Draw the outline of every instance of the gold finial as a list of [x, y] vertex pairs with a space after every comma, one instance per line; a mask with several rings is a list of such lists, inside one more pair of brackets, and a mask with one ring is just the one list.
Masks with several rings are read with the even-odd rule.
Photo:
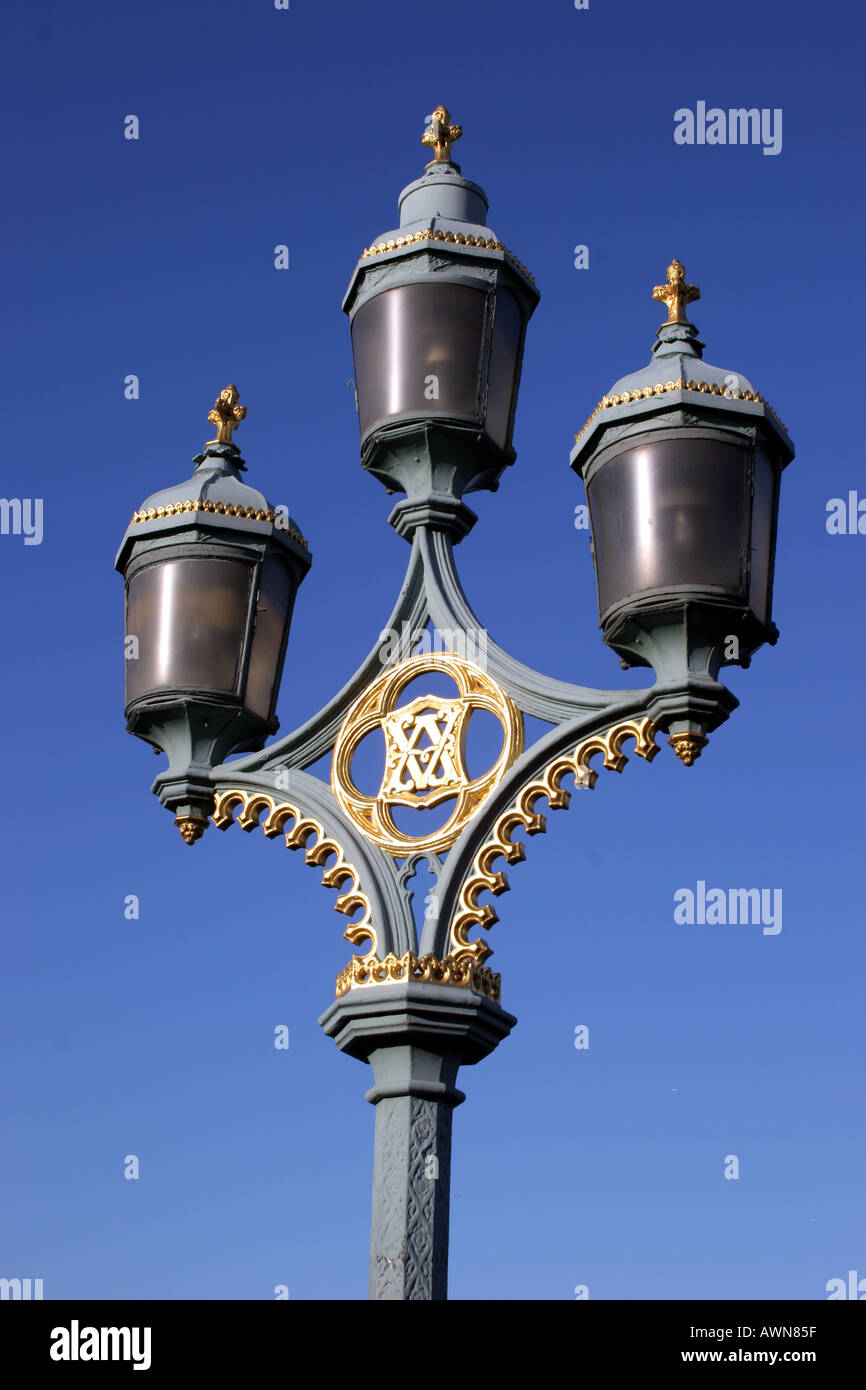
[[668, 307], [668, 316], [665, 322], [669, 324], [688, 322], [685, 312], [686, 305], [700, 298], [700, 289], [695, 285], [688, 285], [685, 281], [685, 267], [675, 258], [666, 269], [667, 284], [653, 287], [652, 295], [653, 299], [665, 303]]
[[232, 443], [232, 432], [247, 415], [246, 407], [238, 405], [239, 395], [235, 385], [231, 384], [220, 393], [207, 417], [209, 423], [219, 426], [216, 438], [207, 443]]
[[674, 734], [667, 740], [677, 756], [687, 767], [693, 765], [695, 761], [700, 755], [702, 750], [708, 743], [707, 737], [697, 732], [692, 731]]
[[209, 824], [207, 817], [196, 816], [179, 816], [175, 818], [175, 824], [180, 832], [186, 844], [190, 846], [203, 835]]
[[450, 113], [443, 105], [439, 105], [427, 119], [431, 125], [422, 137], [422, 144], [435, 148], [434, 162], [451, 163], [451, 147], [462, 135], [462, 125], [452, 125]]

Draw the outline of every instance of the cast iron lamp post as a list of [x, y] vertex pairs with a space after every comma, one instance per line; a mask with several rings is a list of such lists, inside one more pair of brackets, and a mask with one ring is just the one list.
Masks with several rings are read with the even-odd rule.
[[[127, 584], [127, 727], [169, 756], [153, 788], [190, 845], [212, 822], [285, 837], [339, 894], [334, 907], [350, 919], [345, 935], [356, 948], [319, 1023], [340, 1049], [373, 1068], [368, 1098], [376, 1107], [370, 1294], [375, 1300], [446, 1298], [452, 1112], [465, 1097], [456, 1085], [459, 1068], [485, 1058], [517, 1022], [501, 1005], [501, 979], [485, 965], [491, 949], [477, 932], [498, 920], [490, 901], [510, 886], [501, 866], [524, 859], [523, 840], [546, 829], [538, 804], [567, 807], [566, 778], [591, 789], [601, 766], [621, 772], [629, 739], [638, 757], [653, 760], [660, 731], [688, 767], [738, 702], [716, 679], [723, 664], [747, 664], [756, 648], [778, 636], [770, 615], [779, 479], [794, 450], [780, 420], [744, 377], [708, 365], [685, 306], [699, 296], [676, 260], [653, 295], [669, 307], [647, 367], [617, 382], [576, 438], [571, 460], [588, 490], [602, 635], [624, 664], [652, 666], [656, 684], [636, 691], [590, 689], [551, 679], [517, 662], [488, 637], [482, 659], [468, 659], [467, 646], [482, 629], [461, 587], [453, 551], [478, 519], [462, 499], [475, 489], [494, 489], [514, 456], [511, 439], [526, 324], [539, 299], [532, 276], [486, 225], [487, 198], [450, 157], [460, 129], [439, 106], [423, 138], [435, 157], [400, 197], [400, 226], [363, 251], [346, 294], [355, 357], [362, 465], [394, 492], [404, 493], [388, 520], [411, 546], [408, 570], [386, 629], [397, 638], [374, 648], [345, 686], [305, 725], [268, 747], [293, 602], [311, 559], [297, 525], [239, 479], [244, 463], [230, 435], [245, 413], [233, 386], [223, 391], [209, 417], [219, 427], [188, 482], [150, 497], [133, 517], [116, 560]], [[468, 721], [480, 709], [499, 720], [502, 748], [486, 775], [470, 779], [464, 761]], [[352, 779], [355, 753], [370, 734], [384, 735], [385, 759], [379, 792], [366, 796]], [[416, 921], [409, 882], [424, 863], [437, 879], [422, 921]], [[454, 696], [426, 693], [402, 702], [405, 687], [432, 674], [451, 678]], [[547, 722], [548, 732], [524, 748], [524, 714]], [[409, 835], [403, 827], [408, 809], [425, 810], [425, 834]], [[416, 652], [428, 624], [438, 633], [445, 650]], [[330, 786], [305, 770], [332, 752]]]

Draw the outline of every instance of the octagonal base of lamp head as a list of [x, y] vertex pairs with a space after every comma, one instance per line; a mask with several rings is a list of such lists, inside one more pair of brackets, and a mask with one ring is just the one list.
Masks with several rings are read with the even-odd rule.
[[[668, 734], [671, 747], [685, 766], [692, 766], [707, 743], [707, 735], [720, 726], [740, 703], [717, 678], [723, 664], [748, 664], [752, 652], [766, 640], [776, 640], [747, 610], [707, 598], [684, 600], [679, 607], [672, 606], [670, 596], [655, 606], [647, 600], [607, 619], [603, 628], [604, 639], [621, 657], [625, 666], [651, 666], [657, 678], [647, 709], [657, 727]], [[733, 650], [731, 639], [736, 637], [739, 660], [725, 656], [726, 649]]]
[[215, 805], [210, 770], [224, 761], [233, 752], [257, 751], [263, 747], [266, 737], [280, 727], [278, 719], [265, 720], [215, 694], [192, 693], [171, 697], [160, 695], [137, 702], [128, 712], [127, 730], [167, 755], [170, 765], [156, 777], [152, 787], [161, 804], [175, 814], [175, 822], [187, 844], [193, 844], [203, 833]]
[[405, 492], [408, 501], [420, 501], [430, 497], [461, 499], [464, 494], [484, 489], [496, 492], [502, 472], [515, 461], [516, 455], [514, 449], [498, 447], [477, 425], [458, 420], [429, 418], [421, 421], [409, 420], [385, 426], [371, 434], [364, 443], [361, 459], [364, 468], [379, 479], [389, 490]]

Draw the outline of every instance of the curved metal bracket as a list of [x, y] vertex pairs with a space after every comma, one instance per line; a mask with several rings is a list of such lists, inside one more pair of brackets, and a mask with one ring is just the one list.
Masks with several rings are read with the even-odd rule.
[[322, 883], [340, 891], [335, 910], [355, 918], [343, 934], [362, 952], [355, 961], [405, 957], [407, 952], [477, 968], [492, 953], [484, 941], [467, 938], [470, 926], [488, 927], [497, 917], [491, 905], [478, 906], [478, 895], [485, 887], [496, 896], [509, 887], [505, 873], [491, 871], [491, 862], [501, 855], [511, 864], [524, 858], [524, 846], [510, 836], [520, 826], [530, 835], [545, 829], [544, 817], [534, 811], [535, 802], [544, 795], [552, 808], [568, 805], [569, 795], [560, 784], [568, 771], [590, 788], [598, 776], [588, 759], [601, 752], [605, 766], [619, 771], [626, 761], [620, 745], [633, 736], [638, 754], [650, 760], [655, 754], [654, 728], [646, 712], [653, 688], [631, 692], [598, 690], [552, 679], [523, 664], [488, 639], [485, 667], [524, 714], [534, 716], [556, 726], [529, 748], [507, 772], [444, 859], [418, 941], [409, 883], [416, 856], [394, 856], [375, 844], [345, 816], [328, 784], [304, 770], [333, 749], [350, 707], [384, 669], [407, 659], [430, 621], [450, 647], [482, 630], [457, 576], [451, 536], [432, 525], [416, 527], [406, 576], [385, 630], [393, 634], [386, 660], [380, 639], [344, 687], [309, 721], [262, 751], [215, 768], [210, 775], [216, 797], [215, 823], [225, 830], [235, 819], [248, 832], [260, 825], [269, 838], [284, 833], [287, 847], [304, 849], [307, 862], [322, 869]]
[[[621, 690], [602, 690], [570, 684], [544, 675], [518, 661], [488, 639], [486, 650], [486, 667], [524, 713], [556, 725], [583, 714], [604, 709], [620, 702], [628, 693]], [[440, 632], [477, 632], [482, 628], [467, 599], [458, 576], [450, 537], [442, 532], [419, 527], [414, 536], [424, 564], [425, 590], [431, 619]]]
[[403, 584], [385, 629], [397, 635], [394, 653], [387, 661], [383, 661], [381, 640], [376, 643], [344, 687], [319, 711], [305, 723], [281, 739], [260, 751], [232, 763], [231, 767], [245, 775], [280, 767], [305, 768], [316, 762], [332, 748], [348, 709], [361, 692], [383, 668], [410, 655], [412, 634], [425, 627], [429, 617], [424, 581], [424, 568], [418, 545], [414, 542]]
[[417, 950], [417, 937], [410, 896], [401, 887], [395, 862], [365, 840], [343, 815], [330, 789], [319, 779], [299, 770], [288, 771], [278, 790], [263, 775], [231, 778], [232, 765], [228, 764], [216, 795], [214, 823], [224, 831], [235, 822], [235, 810], [240, 807], [237, 823], [247, 832], [259, 825], [270, 839], [284, 833], [287, 848], [304, 848], [306, 863], [321, 868], [323, 885], [341, 890], [334, 909], [350, 917], [360, 910], [362, 914], [346, 928], [344, 935], [356, 948], [366, 941], [365, 954], [393, 952], [398, 955]]
[[490, 903], [479, 905], [478, 897], [485, 889], [497, 897], [511, 887], [505, 872], [491, 869], [499, 856], [512, 865], [525, 859], [524, 844], [511, 838], [519, 828], [531, 836], [546, 831], [546, 817], [534, 809], [541, 798], [546, 798], [551, 809], [567, 809], [572, 794], [561, 785], [564, 777], [571, 773], [579, 786], [592, 789], [599, 773], [589, 765], [594, 755], [601, 753], [604, 767], [620, 773], [628, 761], [621, 749], [625, 739], [634, 738], [636, 754], [650, 762], [660, 750], [654, 741], [656, 728], [645, 712], [646, 696], [638, 700], [621, 701], [618, 707], [562, 725], [535, 743], [509, 771], [453, 848], [437, 885], [438, 915], [427, 920], [421, 939], [421, 953], [471, 959], [481, 965], [493, 952], [481, 938], [470, 942], [467, 933], [472, 926], [489, 927], [499, 919]]

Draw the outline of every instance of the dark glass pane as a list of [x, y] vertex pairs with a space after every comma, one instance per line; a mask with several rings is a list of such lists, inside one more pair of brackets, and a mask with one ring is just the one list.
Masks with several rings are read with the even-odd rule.
[[294, 593], [294, 588], [286, 564], [278, 556], [270, 556], [264, 561], [262, 582], [256, 605], [256, 625], [252, 643], [244, 706], [265, 719], [270, 716], [284, 633], [290, 616]]
[[720, 586], [734, 593], [742, 589], [746, 520], [747, 452], [735, 446], [700, 440], [668, 440], [631, 449], [603, 466], [589, 484], [588, 494], [595, 550], [601, 613], [630, 595], [668, 586]]
[[138, 659], [126, 660], [126, 704], [147, 692], [164, 687], [195, 686], [229, 693], [236, 690], [248, 610], [251, 567], [239, 561], [212, 559], [183, 559], [155, 563], [138, 572], [129, 583], [127, 610], [127, 635], [138, 638]]
[[352, 333], [362, 437], [372, 425], [402, 414], [448, 414], [478, 418], [481, 356], [486, 295], [480, 291], [461, 285], [426, 283], [402, 286], [383, 292], [363, 306], [353, 320]]
[[757, 450], [755, 461], [754, 494], [752, 513], [750, 608], [761, 623], [768, 624], [771, 616], [772, 581], [771, 566], [773, 531], [776, 503], [776, 470], [765, 450]]
[[501, 287], [497, 292], [490, 367], [486, 419], [486, 430], [495, 443], [504, 448], [509, 441], [508, 435], [517, 361], [522, 329], [522, 314], [516, 299], [510, 291]]

